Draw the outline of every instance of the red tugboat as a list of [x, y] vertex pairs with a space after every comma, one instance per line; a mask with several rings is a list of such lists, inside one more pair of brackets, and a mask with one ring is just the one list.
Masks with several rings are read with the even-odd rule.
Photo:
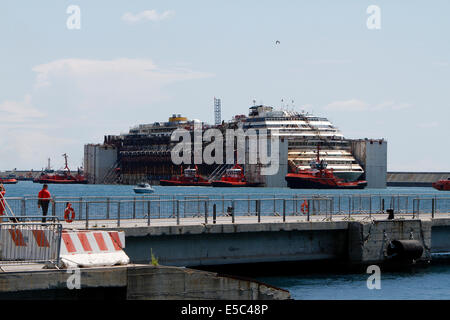
[[450, 191], [450, 178], [446, 179], [448, 180], [440, 180], [436, 182], [432, 183], [433, 188], [434, 188], [441, 191]]
[[298, 170], [294, 173], [288, 173], [285, 178], [289, 188], [300, 189], [364, 189], [367, 185], [367, 181], [355, 181], [347, 182], [342, 179], [338, 178], [333, 174], [333, 170], [326, 169], [327, 163], [319, 159], [320, 146], [318, 144], [317, 151], [317, 160], [310, 163], [311, 169]]
[[4, 177], [0, 177], [0, 184], [16, 184], [18, 181], [15, 177], [11, 176], [10, 176], [3, 178]]
[[44, 172], [43, 171], [39, 177], [33, 180], [34, 183], [55, 184], [87, 184], [87, 180], [78, 172], [75, 176], [71, 174], [67, 161], [67, 154], [63, 154], [65, 161], [65, 169], [68, 171], [58, 172], [54, 174], [49, 174]]
[[212, 186], [215, 187], [256, 187], [261, 185], [258, 183], [248, 183], [243, 172], [243, 168], [236, 163], [231, 169], [227, 169], [225, 173], [221, 178], [221, 180], [212, 181]]
[[160, 185], [163, 186], [209, 186], [212, 184], [208, 180], [199, 175], [197, 166], [193, 169], [189, 168], [183, 170], [185, 171], [179, 176], [175, 176], [168, 180], [160, 180]]

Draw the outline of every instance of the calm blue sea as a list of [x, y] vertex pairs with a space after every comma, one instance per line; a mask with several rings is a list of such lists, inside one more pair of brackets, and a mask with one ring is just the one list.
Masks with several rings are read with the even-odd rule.
[[[442, 195], [442, 193], [432, 188], [402, 188], [392, 187], [385, 189], [342, 190], [297, 190], [286, 188], [224, 188], [202, 187], [177, 187], [155, 186], [155, 195], [162, 194], [184, 194], [188, 195], [225, 193], [228, 194], [307, 194], [317, 193], [324, 194], [337, 194], [341, 193], [350, 194], [352, 193], [359, 194], [431, 194]], [[133, 186], [123, 185], [66, 185], [50, 184], [49, 189], [53, 196], [81, 197], [88, 196], [134, 196]], [[14, 185], [5, 185], [7, 193], [6, 197], [36, 196], [43, 185], [28, 181], [21, 181]]]
[[[279, 275], [257, 279], [288, 290], [294, 299], [450, 299], [450, 264], [439, 264], [402, 272], [381, 273], [381, 290], [369, 290], [366, 285], [368, 274], [363, 273], [355, 274], [341, 274], [332, 272], [317, 274], [307, 274], [283, 276], [281, 270]], [[183, 194], [187, 195], [224, 193], [231, 194], [310, 194], [316, 192], [312, 190], [293, 190], [285, 188], [231, 188], [191, 187], [169, 187], [155, 186], [155, 195], [162, 194]], [[133, 186], [117, 185], [49, 185], [50, 192], [55, 196], [79, 197], [90, 196], [134, 196]], [[384, 189], [371, 189], [347, 191], [344, 193], [400, 194], [430, 194], [443, 195], [439, 191], [429, 188], [391, 188]], [[6, 185], [7, 197], [36, 196], [42, 185], [29, 182], [20, 182], [15, 185]], [[320, 194], [336, 194], [342, 192], [338, 190], [320, 190]]]
[[381, 272], [381, 290], [373, 289], [371, 290], [367, 288], [367, 280], [370, 274], [361, 273], [359, 274], [334, 274], [331, 272], [323, 274], [305, 274], [294, 276], [278, 276], [258, 278], [259, 280], [281, 288], [289, 290], [293, 299], [298, 300], [314, 300], [318, 299], [323, 300], [433, 300], [450, 299], [450, 264], [446, 263], [440, 263], [425, 267], [420, 267], [409, 270], [398, 272]]

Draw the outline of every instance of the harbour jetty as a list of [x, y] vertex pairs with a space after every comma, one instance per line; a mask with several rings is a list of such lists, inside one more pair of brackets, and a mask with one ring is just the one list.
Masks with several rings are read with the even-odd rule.
[[177, 267], [132, 264], [123, 266], [119, 266], [84, 268], [79, 269], [79, 288], [75, 287], [77, 283], [71, 283], [74, 276], [74, 270], [43, 269], [41, 264], [3, 267], [4, 271], [0, 273], [0, 300], [15, 299], [49, 299], [53, 300], [62, 299], [73, 299], [146, 300], [182, 300], [186, 299], [219, 300], [270, 300], [289, 299], [290, 295], [288, 291], [252, 280], [221, 275], [216, 273]]
[[387, 186], [400, 187], [431, 187], [434, 182], [441, 180], [445, 180], [450, 177], [450, 172], [387, 172]]
[[[289, 298], [288, 292], [246, 279], [237, 279], [197, 270], [209, 266], [236, 266], [246, 264], [297, 262], [310, 262], [321, 263], [336, 262], [350, 266], [429, 263], [436, 254], [450, 253], [450, 197], [431, 195], [350, 194], [318, 195], [222, 194], [224, 195], [154, 195], [128, 198], [122, 197], [71, 199], [76, 215], [72, 222], [64, 222], [64, 208], [68, 199], [56, 198], [51, 210], [51, 217], [62, 230], [61, 250], [58, 257], [63, 261], [75, 262], [85, 275], [86, 289], [99, 287], [101, 283], [118, 291], [122, 297], [153, 299], [176, 297], [181, 298], [208, 298], [207, 292], [217, 292], [212, 298], [229, 299], [282, 299]], [[68, 277], [64, 270], [19, 270], [19, 266], [7, 266], [0, 275], [2, 292], [40, 290], [60, 290]], [[100, 233], [114, 240], [130, 260], [123, 266], [98, 266], [96, 260], [85, 270], [84, 262], [67, 255], [71, 250], [86, 250], [83, 238], [96, 239]], [[17, 225], [34, 218], [27, 215], [29, 199], [14, 198], [7, 202], [18, 208]], [[4, 231], [8, 224], [3, 223], [1, 233], [3, 245], [2, 252], [6, 252], [3, 237], [13, 235]], [[149, 264], [154, 258], [158, 260], [159, 268]], [[145, 278], [136, 280], [137, 273]], [[150, 288], [158, 288], [158, 295]], [[35, 280], [26, 282], [27, 276]], [[125, 259], [114, 256], [119, 262]]]

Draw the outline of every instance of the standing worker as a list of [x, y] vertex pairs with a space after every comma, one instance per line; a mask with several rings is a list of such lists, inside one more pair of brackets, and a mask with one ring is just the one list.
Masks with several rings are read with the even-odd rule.
[[50, 200], [53, 204], [55, 202], [51, 199], [51, 195], [49, 191], [48, 190], [48, 185], [46, 184], [44, 184], [42, 189], [38, 194], [38, 207], [39, 209], [42, 205], [42, 209], [43, 215], [42, 222], [46, 222], [46, 220], [45, 216], [47, 216], [48, 208]]
[[5, 188], [4, 188], [3, 184], [0, 184], [0, 223], [4, 222], [3, 221], [3, 217], [5, 209], [5, 203], [4, 196], [6, 192]]

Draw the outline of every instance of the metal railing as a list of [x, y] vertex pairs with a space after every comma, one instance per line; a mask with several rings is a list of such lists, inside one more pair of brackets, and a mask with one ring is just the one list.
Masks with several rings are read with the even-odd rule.
[[[59, 266], [60, 249], [62, 230], [62, 224], [55, 219], [51, 222], [44, 223], [30, 222], [19, 222], [25, 217], [17, 217], [18, 223], [0, 223], [0, 241], [1, 245], [0, 252], [0, 265], [43, 263]], [[42, 216], [31, 216], [26, 219], [42, 219]]]
[[[185, 218], [193, 219], [197, 218], [207, 221], [208, 217], [214, 211], [217, 217], [229, 217], [235, 219], [240, 216], [256, 216], [259, 222], [263, 217], [280, 217], [280, 221], [285, 221], [287, 217], [292, 216], [305, 217], [309, 220], [312, 216], [325, 220], [331, 220], [335, 216], [342, 216], [346, 219], [350, 219], [355, 216], [371, 218], [377, 215], [385, 213], [387, 209], [393, 209], [396, 214], [415, 218], [424, 213], [430, 213], [434, 216], [443, 213], [450, 213], [450, 197], [438, 197], [432, 194], [410, 194], [404, 195], [374, 194], [276, 194], [261, 193], [257, 194], [223, 194], [172, 195], [115, 196], [107, 197], [92, 196], [88, 197], [55, 197], [54, 202], [49, 209], [48, 217], [52, 216], [64, 220], [64, 211], [69, 201], [76, 212], [75, 221], [83, 221], [86, 228], [101, 223], [113, 223], [118, 226], [125, 220], [138, 220], [143, 221], [150, 225], [153, 219], [172, 219], [176, 223]], [[32, 197], [6, 198], [8, 202], [15, 211], [17, 216], [25, 216], [37, 212], [37, 199]]]

